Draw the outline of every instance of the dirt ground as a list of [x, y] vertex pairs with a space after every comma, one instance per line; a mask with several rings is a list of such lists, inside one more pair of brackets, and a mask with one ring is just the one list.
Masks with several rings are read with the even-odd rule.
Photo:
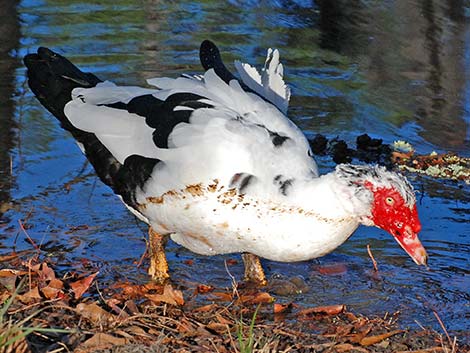
[[54, 270], [54, 264], [48, 263], [37, 254], [27, 252], [0, 255], [0, 297], [2, 304], [0, 323], [0, 352], [107, 352], [358, 352], [468, 352], [470, 347], [459, 344], [458, 337], [448, 336], [443, 322], [441, 332], [424, 328], [413, 330], [401, 327], [399, 314], [377, 313], [378, 317], [366, 317], [351, 312], [341, 303], [329, 306], [305, 308], [293, 303], [278, 304], [266, 289], [233, 283], [232, 288], [215, 288], [206, 284], [195, 284], [183, 287], [168, 284], [163, 286], [152, 283], [138, 285], [122, 282], [107, 288], [98, 288], [95, 279], [98, 273], [59, 273]]

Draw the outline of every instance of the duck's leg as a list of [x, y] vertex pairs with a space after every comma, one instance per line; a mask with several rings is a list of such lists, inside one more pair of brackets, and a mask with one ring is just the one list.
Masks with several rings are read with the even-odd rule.
[[243, 253], [242, 258], [244, 263], [245, 271], [244, 280], [250, 282], [263, 286], [267, 284], [267, 282], [264, 271], [261, 264], [259, 257], [253, 254], [249, 253]]
[[168, 266], [165, 253], [165, 247], [167, 240], [167, 235], [162, 235], [154, 231], [152, 227], [149, 227], [149, 246], [150, 266], [148, 272], [152, 279], [159, 283], [164, 283], [170, 278]]

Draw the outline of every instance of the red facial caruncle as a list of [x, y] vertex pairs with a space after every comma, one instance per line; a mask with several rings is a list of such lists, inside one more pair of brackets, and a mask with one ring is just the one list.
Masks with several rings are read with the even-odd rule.
[[411, 206], [407, 205], [401, 194], [394, 187], [376, 187], [366, 181], [365, 186], [372, 191], [374, 197], [371, 212], [371, 219], [377, 227], [385, 230], [391, 234], [414, 261], [417, 265], [426, 265], [427, 261], [427, 254], [417, 235], [421, 229], [421, 225], [419, 219], [416, 204]]

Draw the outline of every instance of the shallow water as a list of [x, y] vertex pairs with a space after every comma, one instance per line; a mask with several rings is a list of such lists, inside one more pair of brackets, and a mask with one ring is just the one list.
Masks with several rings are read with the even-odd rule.
[[[101, 184], [70, 137], [38, 103], [27, 87], [20, 58], [40, 46], [48, 46], [67, 56], [80, 67], [104, 78], [127, 84], [144, 84], [146, 78], [162, 75], [176, 76], [184, 72], [197, 73], [201, 70], [198, 60], [198, 44], [207, 37], [218, 44], [227, 63], [239, 58], [261, 66], [268, 46], [280, 49], [287, 80], [293, 91], [289, 115], [310, 137], [318, 132], [331, 137], [338, 135], [352, 145], [356, 136], [366, 132], [389, 143], [399, 139], [408, 140], [420, 153], [452, 151], [470, 156], [470, 5], [462, 1], [318, 1], [280, 1], [182, 2], [174, 4], [153, 0], [108, 2], [76, 0], [23, 0], [14, 8], [15, 1], [8, 0], [3, 18], [7, 31], [2, 31], [0, 66], [3, 79], [0, 83], [2, 123], [0, 149], [1, 220], [0, 253], [31, 247], [18, 223], [26, 225], [28, 234], [64, 271], [92, 265], [101, 269], [99, 281], [103, 285], [118, 280], [147, 281], [145, 270], [136, 268], [136, 263], [145, 249], [145, 226], [135, 220], [105, 186]], [[365, 314], [401, 311], [402, 323], [413, 325], [422, 324], [440, 328], [431, 310], [436, 310], [450, 330], [470, 331], [470, 186], [408, 175], [419, 194], [419, 209], [423, 227], [421, 238], [430, 255], [429, 269], [416, 266], [389, 235], [377, 229], [361, 227], [348, 242], [331, 254], [314, 261], [291, 264], [265, 262], [268, 275], [289, 277], [303, 275], [309, 287], [309, 292], [294, 296], [277, 296], [279, 300], [293, 300], [309, 305], [344, 303], [354, 310]], [[169, 262], [176, 282], [195, 281], [230, 287], [230, 278], [224, 266], [224, 259], [239, 259], [237, 255], [201, 258], [170, 242], [168, 249]], [[374, 274], [365, 248], [369, 243], [381, 269], [378, 276]], [[328, 157], [317, 158], [323, 172], [330, 171], [334, 164]], [[240, 280], [241, 262], [228, 268]], [[343, 269], [337, 274], [327, 274], [321, 269], [330, 266]]]

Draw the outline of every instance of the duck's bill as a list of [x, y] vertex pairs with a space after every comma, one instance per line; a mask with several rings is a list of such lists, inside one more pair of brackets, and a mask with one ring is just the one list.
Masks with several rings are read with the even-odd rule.
[[394, 236], [399, 244], [414, 261], [418, 265], [427, 265], [428, 257], [427, 253], [425, 249], [421, 243], [418, 237], [417, 233], [412, 231], [411, 227], [407, 226], [404, 232], [399, 236]]

